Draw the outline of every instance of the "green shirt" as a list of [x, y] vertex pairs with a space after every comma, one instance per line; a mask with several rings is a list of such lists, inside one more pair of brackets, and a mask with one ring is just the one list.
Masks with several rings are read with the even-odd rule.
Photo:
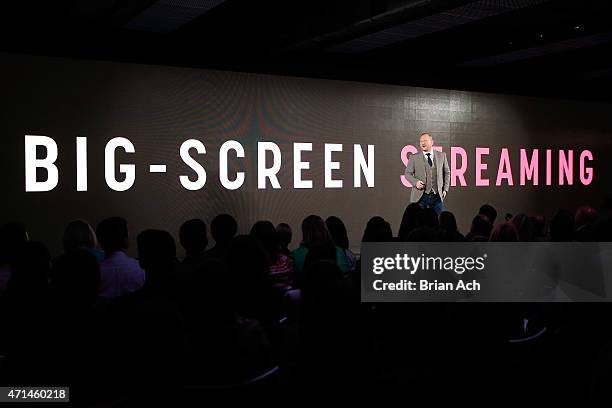
[[[295, 262], [294, 266], [296, 273], [301, 274], [303, 270], [304, 263], [309, 250], [308, 248], [301, 244], [298, 248], [291, 252], [291, 256], [294, 258]], [[348, 261], [344, 252], [340, 247], [336, 246], [336, 262], [341, 271], [345, 274], [349, 269], [349, 265]]]

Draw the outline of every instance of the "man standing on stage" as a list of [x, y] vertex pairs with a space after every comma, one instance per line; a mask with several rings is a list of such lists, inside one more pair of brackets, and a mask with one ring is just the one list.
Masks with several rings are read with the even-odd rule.
[[446, 155], [445, 153], [433, 150], [433, 137], [427, 132], [421, 134], [419, 142], [422, 152], [408, 156], [408, 163], [405, 172], [405, 177], [413, 186], [411, 193], [410, 201], [418, 203], [421, 208], [433, 208], [438, 215], [444, 210], [443, 202], [448, 192], [450, 185], [450, 170]]

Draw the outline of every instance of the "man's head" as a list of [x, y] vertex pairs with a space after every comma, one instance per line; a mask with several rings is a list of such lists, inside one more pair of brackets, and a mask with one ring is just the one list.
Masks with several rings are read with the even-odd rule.
[[180, 228], [179, 233], [180, 243], [183, 247], [188, 255], [198, 253], [205, 250], [208, 244], [207, 229], [205, 222], [200, 219], [192, 219], [183, 223]]
[[236, 235], [238, 227], [236, 220], [232, 216], [228, 214], [220, 214], [213, 219], [211, 223], [211, 233], [217, 245], [223, 246], [228, 245], [232, 238]]
[[166, 273], [170, 273], [172, 267], [176, 260], [176, 247], [174, 239], [168, 232], [160, 230], [149, 229], [142, 232], [137, 236], [137, 247], [139, 258], [139, 264], [147, 273], [147, 279], [150, 279], [150, 274], [156, 270], [162, 271]]
[[128, 246], [128, 232], [127, 221], [120, 217], [112, 217], [103, 220], [97, 225], [96, 233], [99, 243], [105, 252], [110, 253], [125, 250]]
[[420, 135], [419, 143], [421, 148], [424, 152], [428, 152], [432, 151], [433, 143], [433, 139], [432, 137], [429, 133], [425, 132]]
[[494, 207], [489, 204], [485, 204], [480, 207], [478, 214], [480, 215], [484, 215], [488, 218], [492, 225], [493, 224], [494, 224], [496, 220], [497, 215], [497, 211]]

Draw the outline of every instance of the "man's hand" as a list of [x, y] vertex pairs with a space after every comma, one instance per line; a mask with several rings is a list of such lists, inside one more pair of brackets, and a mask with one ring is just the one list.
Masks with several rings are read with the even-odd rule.
[[418, 180], [416, 186], [417, 189], [419, 190], [423, 190], [425, 187], [425, 183], [421, 182], [423, 181]]
[[446, 196], [447, 195], [447, 191], [442, 191], [442, 198], [443, 200]]

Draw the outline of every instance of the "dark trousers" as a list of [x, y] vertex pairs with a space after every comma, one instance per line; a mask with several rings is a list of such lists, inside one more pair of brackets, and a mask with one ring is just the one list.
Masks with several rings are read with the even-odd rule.
[[439, 194], [433, 192], [428, 194], [424, 193], [418, 202], [419, 206], [424, 209], [427, 208], [433, 208], [435, 212], [439, 215], [444, 209], [443, 203]]

